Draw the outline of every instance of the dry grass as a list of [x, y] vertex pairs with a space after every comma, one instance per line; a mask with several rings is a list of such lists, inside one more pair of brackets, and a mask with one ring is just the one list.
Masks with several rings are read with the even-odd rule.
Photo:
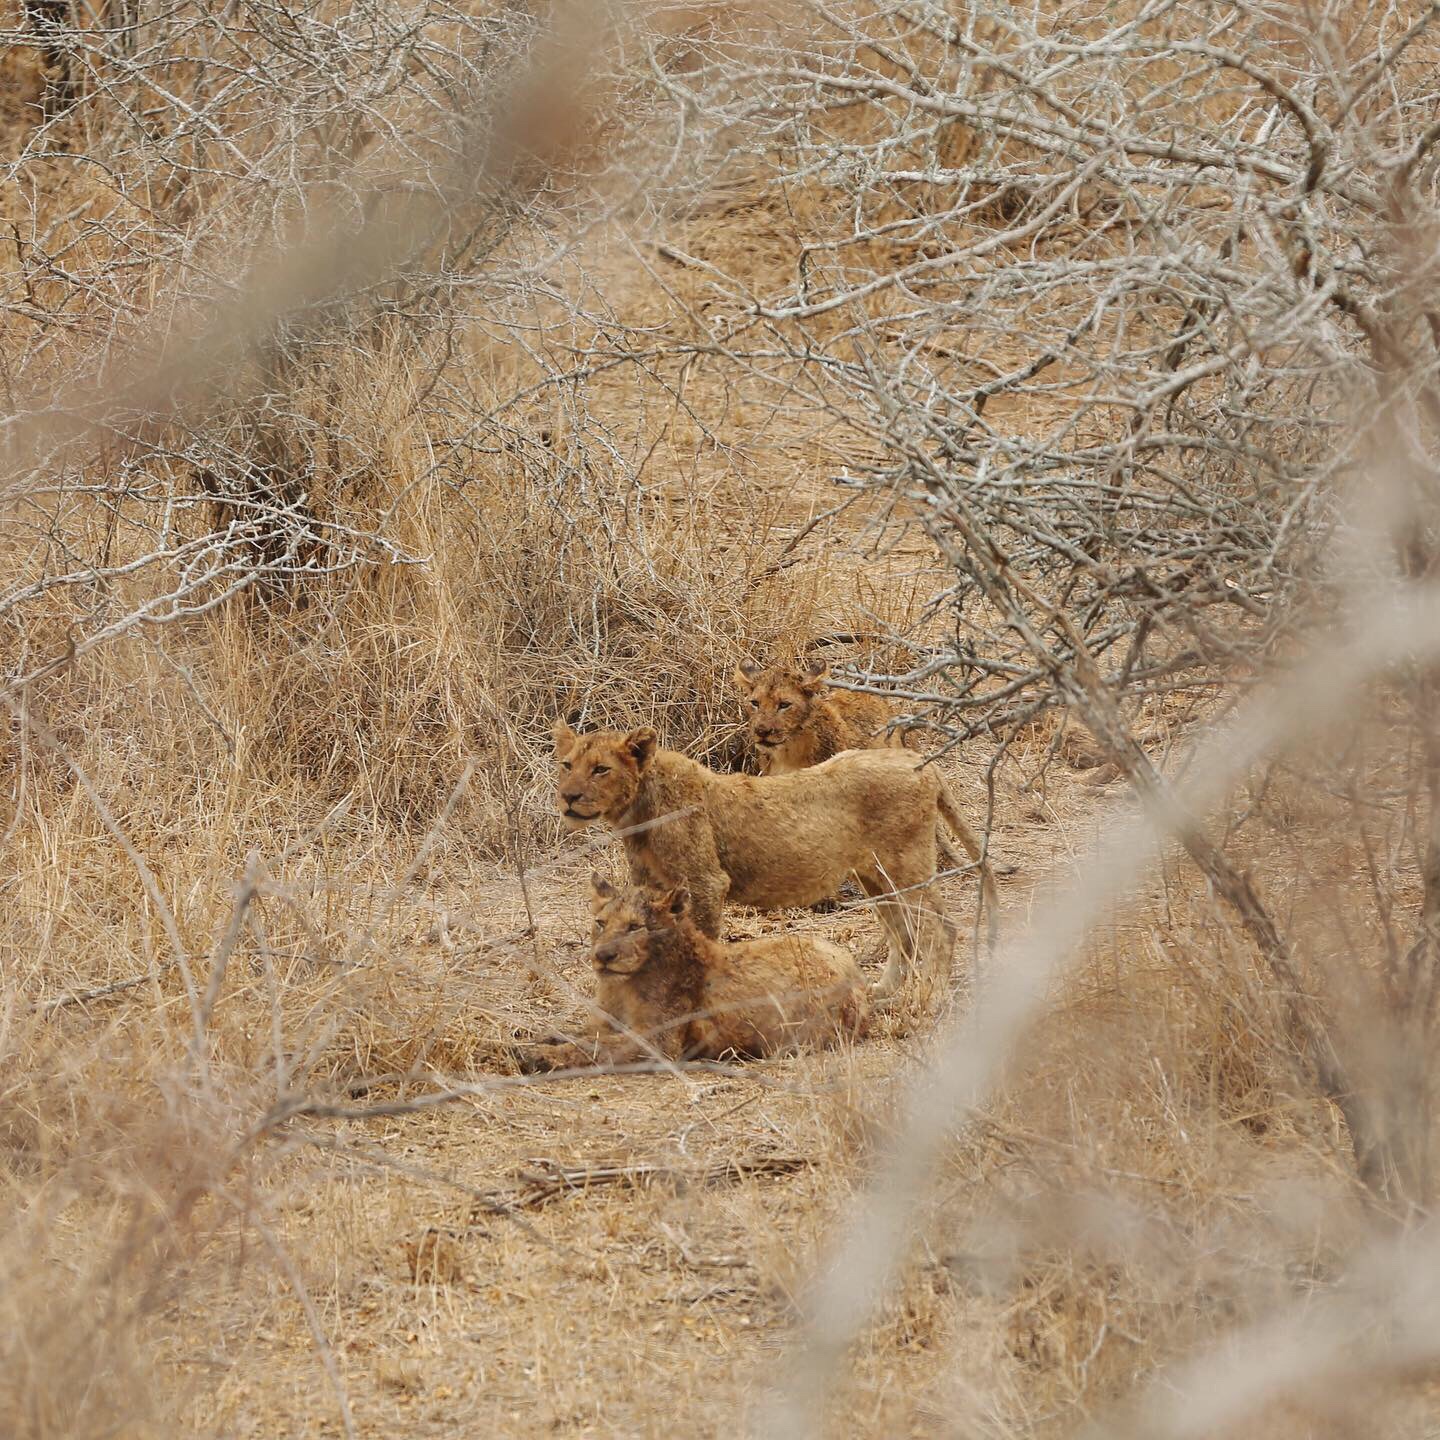
[[[36, 1001], [146, 965], [144, 936], [100, 948], [103, 922], [144, 913], [137, 885], [74, 800], [67, 843], [90, 863], [21, 867], [7, 943], [6, 1193], [17, 1223], [7, 1257], [7, 1407], [19, 1435], [193, 1432], [238, 1435], [337, 1431], [342, 1389], [357, 1434], [447, 1432], [660, 1435], [676, 1425], [717, 1435], [764, 1404], [814, 1261], [863, 1182], [874, 1138], [889, 1128], [891, 1087], [924, 1053], [925, 1035], [895, 1016], [855, 1051], [679, 1077], [604, 1077], [514, 1086], [509, 1042], [573, 1007], [586, 986], [583, 840], [566, 841], [552, 860], [529, 848], [527, 882], [441, 827], [433, 844], [344, 814], [312, 842], [297, 823], [274, 840], [211, 1027], [207, 1084], [187, 1059], [188, 1009], [173, 968], [134, 992], [46, 1013]], [[1186, 1346], [1318, 1285], [1365, 1222], [1335, 1118], [1297, 1087], [1251, 962], [1181, 870], [1171, 868], [1101, 942], [1056, 1002], [982, 1127], [956, 1145], [900, 1284], [861, 1343], [835, 1413], [836, 1434], [1057, 1433]], [[1097, 790], [1061, 768], [1041, 802], [1004, 780], [995, 849], [1022, 872], [1004, 883], [1013, 924], [1035, 877], [1083, 845]], [[202, 958], [224, 931], [244, 853], [263, 819], [238, 807], [181, 847], [164, 872], [188, 946]], [[423, 1097], [437, 1082], [481, 1087], [441, 1108], [348, 1121], [305, 1116], [247, 1138], [280, 1093], [327, 1096], [356, 1109]], [[863, 951], [874, 929], [865, 915], [738, 919], [749, 930], [821, 924]], [[57, 917], [43, 965], [21, 961], [39, 913]], [[203, 873], [201, 855], [224, 835], [234, 858]], [[1050, 737], [1037, 733], [1013, 773], [1043, 756]], [[64, 886], [46, 903], [39, 880], [58, 869]], [[449, 946], [432, 937], [443, 909]]]
[[[741, 657], [789, 654], [814, 635], [907, 631], [947, 579], [928, 550], [874, 497], [804, 531], [837, 501], [831, 478], [861, 457], [835, 417], [773, 403], [774, 383], [701, 356], [599, 375], [577, 400], [546, 392], [508, 408], [482, 446], [468, 427], [534, 381], [536, 358], [500, 326], [500, 340], [469, 339], [463, 378], [429, 391], [425, 368], [380, 345], [299, 383], [287, 436], [317, 515], [361, 526], [378, 516], [406, 563], [367, 564], [297, 592], [257, 590], [213, 614], [126, 636], [33, 688], [0, 746], [8, 804], [0, 816], [0, 1430], [21, 1440], [122, 1435], [730, 1435], [758, 1420], [791, 1342], [814, 1263], [854, 1204], [930, 1031], [899, 1011], [847, 1052], [672, 1074], [521, 1080], [512, 1043], [580, 1005], [588, 991], [583, 884], [596, 842], [560, 836], [550, 793], [549, 723], [656, 723], [667, 742], [722, 768], [744, 762], [731, 673]], [[1018, 1437], [1067, 1433], [1188, 1347], [1326, 1285], [1368, 1216], [1336, 1114], [1306, 1092], [1254, 959], [1182, 864], [1171, 860], [1066, 980], [981, 1124], [956, 1137], [896, 1286], [857, 1347], [830, 1421], [835, 1435]], [[992, 851], [1018, 871], [1003, 883], [1007, 926], [1023, 923], [1036, 880], [1084, 850], [1103, 791], [1049, 718], [1015, 741], [1000, 774]], [[1366, 848], [1310, 784], [1287, 792], [1281, 776], [1241, 835], [1268, 879], [1290, 876], [1321, 976], [1341, 959], [1325, 916], [1359, 913]], [[814, 211], [742, 174], [675, 225], [674, 250], [776, 282]], [[605, 233], [582, 258], [616, 321], [692, 338], [714, 296], [702, 271]], [[1424, 1371], [1384, 1390], [1261, 1415], [1245, 1435], [1433, 1434], [1432, 1376]], [[121, 613], [143, 590], [68, 591], [0, 634], [0, 660], [62, 651], [71, 622]], [[877, 931], [867, 912], [732, 917], [747, 934], [813, 925], [865, 953]], [[65, 517], [77, 549], [142, 547], [143, 525], [123, 508]], [[48, 564], [53, 510], [0, 535], [7, 575]], [[1189, 717], [1182, 698], [1149, 718], [1156, 757]], [[1415, 874], [1389, 833], [1390, 896], [1413, 903]], [[974, 887], [950, 881], [954, 913], [969, 916]], [[986, 754], [945, 761], [966, 782]], [[4, 98], [0, 125], [28, 125]]]

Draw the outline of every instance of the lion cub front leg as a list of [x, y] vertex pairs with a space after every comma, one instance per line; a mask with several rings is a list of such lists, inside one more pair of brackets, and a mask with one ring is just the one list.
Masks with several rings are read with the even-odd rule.
[[715, 940], [720, 937], [724, 907], [730, 887], [729, 877], [721, 874], [718, 880], [707, 880], [700, 883], [691, 882], [692, 914], [695, 923], [702, 933]]
[[650, 1057], [647, 1051], [629, 1037], [612, 1032], [577, 1042], [549, 1043], [532, 1046], [520, 1055], [519, 1064], [524, 1073], [579, 1069], [601, 1069], [625, 1066]]
[[887, 958], [882, 974], [871, 986], [871, 996], [878, 1001], [892, 997], [914, 968], [923, 944], [916, 906], [906, 903], [902, 887], [895, 884], [882, 873], [856, 873], [856, 878], [867, 896], [871, 898], [882, 926], [886, 944]]
[[707, 824], [688, 818], [668, 823], [657, 832], [664, 838], [647, 841], [645, 837], [627, 836], [625, 842], [632, 882], [643, 889], [658, 891], [683, 883], [690, 892], [693, 918], [698, 928], [712, 938], [719, 938], [724, 906], [731, 886], [730, 877], [722, 866], [714, 838]]
[[616, 1012], [620, 1017], [572, 1040], [555, 1039], [530, 1046], [518, 1055], [519, 1064], [524, 1073], [558, 1070], [620, 1067], [657, 1059], [676, 1061], [685, 1058], [692, 1046], [691, 1025], [664, 1025], [654, 1029], [650, 1028], [658, 1017], [624, 1013], [623, 1007]]
[[707, 826], [702, 830], [692, 830], [679, 863], [684, 870], [683, 879], [690, 892], [690, 916], [703, 934], [713, 939], [720, 938], [724, 907], [731, 889], [731, 878], [722, 864], [713, 834]]

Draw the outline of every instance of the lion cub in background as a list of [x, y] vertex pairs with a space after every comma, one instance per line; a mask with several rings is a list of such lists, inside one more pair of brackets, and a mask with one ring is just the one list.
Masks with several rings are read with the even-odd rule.
[[596, 874], [591, 879], [591, 906], [594, 919], [592, 959], [598, 978], [596, 1005], [614, 1024], [596, 1030], [582, 1042], [539, 1045], [524, 1057], [527, 1070], [630, 1063], [651, 1053], [634, 1036], [643, 1036], [655, 1050], [670, 1059], [717, 1059], [723, 1056], [760, 1057], [833, 1044], [841, 1037], [860, 1038], [868, 1024], [867, 989], [853, 958], [844, 948], [815, 936], [791, 935], [730, 944], [711, 939], [695, 926], [688, 890], [683, 885], [661, 892], [617, 888]]
[[[814, 766], [847, 749], [906, 748], [907, 738], [898, 730], [885, 728], [895, 717], [895, 708], [881, 696], [848, 691], [832, 691], [827, 687], [828, 663], [816, 659], [804, 670], [778, 664], [766, 668], [746, 661], [737, 668], [736, 680], [747, 701], [749, 731], [763, 777], [783, 775]], [[966, 863], [943, 830], [936, 833], [939, 851], [948, 867], [959, 869]], [[955, 829], [971, 859], [981, 864], [983, 850], [978, 836], [961, 822]], [[986, 886], [986, 903], [994, 904], [989, 867], [982, 864], [982, 885]], [[958, 808], [945, 789], [952, 810], [958, 815]]]
[[885, 729], [896, 713], [890, 703], [880, 696], [827, 688], [828, 663], [816, 659], [804, 670], [781, 665], [765, 667], [746, 661], [737, 668], [736, 679], [747, 702], [749, 732], [758, 756], [761, 775], [780, 775], [811, 767], [847, 749], [898, 748], [904, 744], [899, 731]]

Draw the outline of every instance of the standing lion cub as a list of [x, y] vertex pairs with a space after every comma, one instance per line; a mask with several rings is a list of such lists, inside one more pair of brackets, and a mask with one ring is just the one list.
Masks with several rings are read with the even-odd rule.
[[833, 894], [852, 872], [875, 903], [886, 932], [889, 960], [876, 992], [889, 995], [913, 962], [932, 983], [946, 979], [953, 935], [935, 879], [937, 825], [942, 817], [969, 845], [974, 839], [934, 770], [904, 751], [847, 751], [814, 768], [771, 778], [716, 773], [680, 754], [659, 748], [654, 728], [579, 734], [561, 722], [554, 727], [560, 809], [572, 829], [602, 821], [621, 834], [634, 884], [659, 888], [683, 884], [691, 891], [696, 927], [716, 939], [726, 901], [766, 908], [804, 907]]
[[864, 983], [851, 954], [843, 948], [818, 937], [793, 935], [727, 944], [710, 939], [695, 926], [688, 891], [682, 886], [653, 895], [634, 888], [621, 892], [596, 874], [591, 880], [591, 907], [594, 918], [592, 961], [598, 976], [596, 1003], [606, 1020], [580, 1042], [541, 1045], [524, 1056], [527, 1069], [548, 1069], [629, 1063], [656, 1051], [670, 1059], [755, 1058], [833, 1044], [841, 1037], [858, 1038], [865, 1033], [869, 1009]]

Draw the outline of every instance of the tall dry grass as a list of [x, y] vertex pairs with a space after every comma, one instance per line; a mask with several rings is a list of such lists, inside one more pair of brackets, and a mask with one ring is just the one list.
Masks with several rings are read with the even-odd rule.
[[[658, 725], [667, 742], [727, 768], [743, 759], [732, 677], [737, 662], [827, 630], [859, 628], [872, 589], [845, 557], [806, 559], [776, 573], [771, 510], [672, 485], [640, 484], [594, 455], [579, 478], [530, 418], [511, 424], [504, 448], [446, 447], [401, 356], [359, 357], [298, 393], [290, 439], [308, 474], [310, 515], [377, 524], [404, 555], [294, 588], [260, 586], [220, 610], [133, 632], [34, 685], [11, 714], [1, 759], [8, 795], [0, 939], [8, 1084], [0, 1097], [7, 1215], [5, 1386], [0, 1411], [17, 1437], [168, 1434], [194, 1414], [196, 1379], [174, 1361], [187, 1317], [269, 1297], [323, 1357], [330, 1325], [303, 1319], [313, 1278], [285, 1232], [294, 1164], [288, 1126], [266, 1118], [301, 1095], [358, 1103], [376, 1085], [401, 1094], [435, 1075], [484, 1081], [509, 1074], [512, 1039], [579, 997], [574, 948], [584, 921], [547, 891], [537, 931], [518, 873], [543, 891], [558, 859], [548, 736], [552, 722]], [[9, 670], [145, 599], [146, 579], [69, 587], [4, 633]], [[143, 520], [101, 513], [69, 523], [66, 544], [123, 562], [151, 542]], [[5, 542], [13, 575], [50, 542], [18, 525]], [[200, 1043], [194, 1015], [211, 983], [218, 990]], [[342, 1403], [326, 1381], [324, 1408]]]
[[[736, 298], [707, 287], [716, 260], [765, 289], [789, 285], [800, 235], [845, 213], [844, 195], [772, 186], [763, 153], [707, 211], [669, 195], [634, 203], [691, 225], [678, 261], [607, 233], [553, 292], [485, 310], [450, 351], [443, 324], [417, 342], [376, 325], [354, 347], [315, 346], [287, 373], [281, 418], [222, 404], [133, 470], [112, 453], [8, 510], [0, 560], [17, 583], [99, 562], [111, 573], [154, 543], [154, 495], [181, 496], [177, 535], [204, 536], [251, 501], [257, 434], [314, 553], [355, 553], [331, 573], [258, 583], [223, 607], [132, 629], [31, 686], [6, 720], [0, 854], [0, 1428], [23, 1437], [469, 1428], [477, 1433], [714, 1434], [768, 1417], [775, 1351], [792, 1343], [812, 1272], [878, 1162], [928, 1038], [895, 1015], [855, 1052], [728, 1073], [512, 1087], [511, 1043], [586, 993], [579, 877], [598, 853], [560, 835], [550, 794], [549, 723], [656, 724], [667, 742], [722, 768], [742, 762], [731, 674], [740, 658], [792, 653], [818, 634], [936, 633], [930, 600], [952, 582], [884, 496], [806, 531], [836, 497], [828, 478], [876, 451], [773, 395], [805, 381], [786, 357], [725, 351]], [[974, 1126], [949, 1139], [938, 1184], [908, 1236], [905, 1261], [830, 1401], [836, 1434], [1066, 1435], [1198, 1344], [1331, 1288], [1376, 1217], [1356, 1185], [1339, 1114], [1304, 1084], [1267, 976], [1194, 874], [1174, 859], [1093, 941]], [[1416, 903], [1416, 807], [1394, 778], [1402, 732], [1355, 722], [1345, 765], [1309, 749], [1235, 799], [1221, 828], [1292, 916], [1309, 983], [1342, 999], [1358, 1051], [1386, 1044], [1370, 966], [1387, 921]], [[1018, 866], [1008, 919], [1022, 920], [1032, 878], [1084, 849], [1096, 792], [1066, 772], [1049, 717], [1012, 743], [997, 788], [997, 852]], [[1422, 1367], [1347, 1395], [1307, 1394], [1246, 1421], [1257, 1434], [1425, 1433], [1431, 1372]], [[145, 575], [110, 574], [45, 594], [0, 635], [7, 676], [130, 613], [154, 591]], [[102, 273], [124, 244], [70, 215], [91, 185], [54, 162], [53, 189], [35, 198], [60, 240]], [[244, 206], [244, 187], [201, 195], [178, 175], [163, 199], [214, 239]], [[925, 242], [934, 191], [917, 181], [898, 206], [906, 255]], [[611, 370], [608, 325], [675, 348]], [[773, 922], [822, 926], [857, 949], [874, 936], [863, 913]], [[98, 103], [57, 129], [115, 157]], [[834, 121], [851, 139], [876, 122], [859, 107]], [[218, 454], [236, 462], [207, 489], [195, 473]], [[542, 1182], [563, 1161], [582, 1177], [548, 1195]], [[12, 143], [36, 123], [3, 98]], [[936, 133], [946, 165], [961, 163], [954, 126]], [[36, 293], [83, 309], [53, 276]], [[47, 340], [33, 358], [43, 379], [61, 349]], [[248, 531], [225, 541], [242, 561], [258, 542]], [[1019, 163], [1016, 148], [990, 148], [996, 171]], [[12, 295], [26, 260], [4, 256]]]

